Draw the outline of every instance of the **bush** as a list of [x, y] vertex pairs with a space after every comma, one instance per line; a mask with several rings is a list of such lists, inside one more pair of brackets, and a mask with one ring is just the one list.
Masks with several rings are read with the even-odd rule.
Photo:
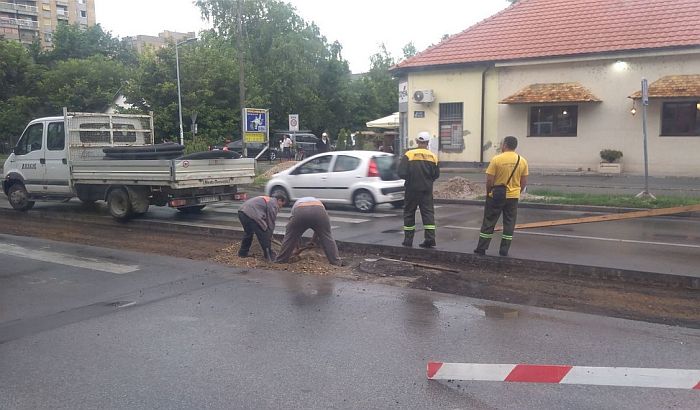
[[209, 145], [206, 141], [200, 141], [194, 142], [190, 141], [186, 141], [185, 144], [185, 154], [189, 154], [199, 152], [208, 151]]
[[603, 149], [605, 150], [600, 151], [600, 156], [605, 162], [609, 163], [613, 163], [617, 161], [622, 157], [623, 157], [623, 153], [621, 151], [608, 149]]

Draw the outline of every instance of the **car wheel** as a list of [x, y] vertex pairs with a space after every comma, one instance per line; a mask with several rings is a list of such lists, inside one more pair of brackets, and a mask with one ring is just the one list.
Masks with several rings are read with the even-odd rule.
[[276, 186], [272, 188], [270, 192], [270, 196], [275, 196], [279, 195], [282, 196], [285, 200], [285, 206], [289, 205], [290, 201], [290, 197], [286, 190], [286, 189], [281, 186]]
[[275, 151], [269, 151], [269, 160], [271, 161], [275, 161], [277, 159], [277, 155]]
[[127, 220], [132, 214], [132, 208], [128, 193], [124, 188], [116, 188], [109, 192], [107, 199], [107, 203], [110, 214], [117, 220]]
[[15, 183], [9, 188], [8, 193], [8, 199], [11, 205], [15, 210], [22, 211], [28, 211], [34, 206], [35, 202], [29, 200], [29, 195], [25, 187], [22, 183]]
[[399, 200], [401, 201], [397, 201], [391, 202], [392, 207], [396, 209], [399, 209], [404, 207], [404, 200]]
[[355, 192], [353, 196], [353, 204], [356, 209], [361, 212], [372, 212], [376, 205], [373, 195], [367, 190], [362, 189]]
[[193, 206], [183, 207], [177, 208], [177, 210], [185, 214], [195, 214], [200, 212], [204, 209], [206, 205], [196, 205], [198, 206]]

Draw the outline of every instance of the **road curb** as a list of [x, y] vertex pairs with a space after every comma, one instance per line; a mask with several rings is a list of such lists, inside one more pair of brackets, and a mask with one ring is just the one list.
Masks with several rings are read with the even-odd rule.
[[[496, 271], [508, 270], [510, 275], [518, 275], [519, 270], [535, 270], [561, 276], [589, 280], [602, 280], [626, 283], [644, 284], [663, 287], [700, 290], [700, 278], [681, 275], [572, 264], [565, 263], [479, 255], [433, 249], [421, 249], [379, 244], [370, 244], [342, 241], [335, 241], [341, 251], [363, 254], [367, 256], [388, 257], [400, 259], [408, 258], [431, 262], [440, 261]], [[139, 225], [133, 229], [147, 228], [164, 232], [195, 233], [230, 239], [240, 239], [242, 231], [235, 229], [201, 223], [195, 226], [189, 225], [178, 225], [170, 223], [136, 219]], [[32, 218], [85, 222], [105, 226], [129, 227], [130, 223], [117, 222], [110, 217], [97, 217], [76, 213], [64, 213], [38, 210], [31, 211]], [[18, 217], [19, 213], [15, 210], [0, 208], [0, 215]]]

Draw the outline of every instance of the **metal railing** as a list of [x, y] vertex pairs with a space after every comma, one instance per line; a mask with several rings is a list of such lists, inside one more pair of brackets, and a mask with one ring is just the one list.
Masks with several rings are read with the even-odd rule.
[[10, 18], [0, 17], [0, 26], [17, 28], [18, 27], [38, 30], [39, 26], [38, 22], [31, 20]]
[[38, 7], [21, 4], [12, 3], [6, 2], [0, 2], [0, 9], [2, 10], [17, 11], [21, 11], [33, 13], [38, 13]]

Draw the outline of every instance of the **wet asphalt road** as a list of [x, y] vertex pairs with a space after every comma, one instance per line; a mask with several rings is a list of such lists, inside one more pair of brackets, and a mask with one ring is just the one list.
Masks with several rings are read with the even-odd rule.
[[700, 368], [700, 331], [696, 330], [518, 306], [519, 318], [507, 319], [486, 316], [483, 310], [494, 302], [406, 289], [273, 272], [243, 271], [209, 263], [0, 235], [0, 409], [151, 409], [236, 408], [373, 409], [478, 408], [482, 409], [697, 408], [698, 391], [480, 382], [453, 384], [425, 380], [425, 365], [428, 360], [487, 363], [535, 363], [668, 368]]
[[[516, 231], [510, 253], [513, 258], [594, 266], [700, 277], [700, 219], [685, 217], [657, 217], [532, 229]], [[382, 205], [369, 214], [356, 212], [350, 206], [329, 206], [333, 236], [337, 240], [369, 244], [400, 245], [403, 233], [402, 211], [393, 209], [388, 205]], [[470, 253], [475, 248], [483, 215], [483, 207], [479, 205], [442, 204], [436, 206], [437, 234], [438, 249], [450, 251]], [[200, 215], [184, 215], [172, 209], [152, 206], [145, 216], [128, 223], [137, 224], [141, 220], [185, 228], [189, 226], [214, 227], [242, 231], [236, 214], [241, 202], [211, 204]], [[103, 203], [95, 209], [86, 209], [76, 199], [66, 203], [37, 203], [36, 210], [79, 218], [83, 215], [97, 215], [111, 219]], [[596, 215], [590, 212], [519, 208], [518, 223], [572, 218]], [[279, 213], [276, 232], [282, 235], [289, 216], [289, 207]], [[488, 253], [496, 256], [500, 237], [496, 233]], [[416, 245], [422, 239], [422, 223], [417, 215]], [[0, 199], [0, 208], [9, 208], [8, 203]]]

